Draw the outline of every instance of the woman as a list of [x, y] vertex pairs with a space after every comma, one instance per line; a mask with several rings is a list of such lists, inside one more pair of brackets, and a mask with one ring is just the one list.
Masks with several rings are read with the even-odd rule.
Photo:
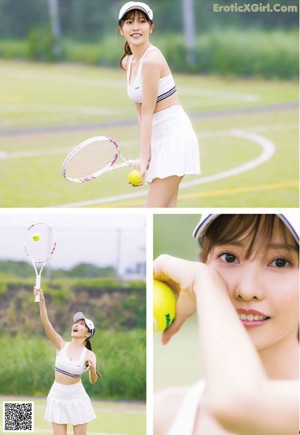
[[140, 158], [136, 164], [141, 176], [150, 186], [146, 202], [146, 207], [176, 207], [179, 185], [185, 174], [200, 174], [199, 151], [199, 145], [191, 124], [180, 103], [176, 86], [169, 67], [162, 53], [150, 43], [150, 35], [154, 29], [153, 18], [153, 12], [147, 4], [140, 2], [128, 2], [121, 9], [119, 15], [119, 28], [126, 41], [123, 55], [120, 62], [121, 68], [126, 72], [128, 97], [134, 101], [136, 106], [140, 131]]
[[56, 332], [48, 318], [45, 300], [42, 290], [34, 288], [34, 295], [40, 294], [40, 315], [43, 326], [48, 337], [55, 348], [56, 352], [55, 369], [55, 381], [51, 389], [47, 398], [47, 406], [45, 415], [45, 419], [52, 423], [53, 431], [53, 435], [67, 435], [67, 424], [73, 425], [74, 435], [87, 435], [87, 423], [96, 418], [91, 402], [81, 382], [81, 376], [85, 370], [89, 369], [89, 379], [92, 384], [96, 383], [99, 374], [96, 370], [96, 357], [91, 348], [90, 340], [96, 331], [93, 322], [85, 317], [81, 312], [75, 314], [71, 334], [72, 338], [70, 342], [65, 342], [63, 338]]
[[178, 295], [176, 317], [170, 328], [163, 333], [162, 341], [165, 345], [179, 329], [187, 318], [197, 311], [199, 326], [199, 341], [205, 381], [201, 380], [188, 390], [172, 389], [158, 393], [155, 399], [154, 414], [154, 435], [220, 435], [228, 434], [251, 435], [293, 435], [298, 433], [299, 346], [298, 339], [299, 313], [299, 216], [273, 215], [209, 215], [202, 218], [194, 233], [201, 243], [201, 262], [191, 262], [164, 255], [154, 261], [154, 277], [168, 283]]

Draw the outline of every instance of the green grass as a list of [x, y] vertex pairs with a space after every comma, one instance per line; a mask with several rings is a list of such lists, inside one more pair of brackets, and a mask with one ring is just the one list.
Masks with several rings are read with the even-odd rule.
[[[93, 350], [97, 356], [97, 367], [103, 378], [95, 386], [89, 383], [87, 374], [81, 378], [88, 394], [96, 399], [127, 400], [145, 400], [146, 394], [146, 365], [145, 330], [119, 331], [103, 331], [98, 332], [97, 340], [93, 344]], [[24, 334], [20, 333], [13, 337], [2, 334], [0, 338], [0, 347], [7, 358], [0, 360], [0, 390], [2, 394], [41, 396], [46, 396], [54, 380], [54, 371], [53, 367], [55, 355], [54, 349], [45, 337], [34, 336], [29, 337]], [[7, 366], [7, 360], [14, 362]]]
[[[145, 435], [146, 431], [146, 407], [144, 402], [120, 402], [100, 401], [91, 399], [96, 413], [97, 418], [88, 424], [88, 433], [99, 434]], [[21, 396], [0, 396], [1, 402], [6, 401], [34, 401], [34, 432], [30, 432], [34, 435], [47, 434], [52, 434], [52, 428], [50, 423], [43, 418], [46, 407], [46, 398], [36, 398]], [[70, 425], [68, 428], [68, 435], [73, 433], [73, 429]], [[1, 405], [0, 415], [2, 420], [2, 407]], [[1, 424], [0, 433], [3, 433]]]
[[[79, 185], [65, 181], [61, 175], [61, 165], [68, 152], [81, 141], [96, 135], [108, 135], [117, 139], [125, 156], [137, 158], [139, 150], [139, 137], [134, 106], [128, 100], [125, 87], [125, 78], [122, 71], [79, 65], [50, 65], [11, 61], [0, 61], [0, 80], [7, 85], [0, 89], [1, 110], [0, 115], [1, 144], [0, 149], [0, 207], [35, 207], [66, 206], [92, 200], [88, 206], [101, 207], [142, 207], [148, 186], [132, 189], [127, 182], [128, 169], [121, 169], [91, 182]], [[185, 183], [197, 180], [193, 177], [186, 177], [181, 189], [178, 203], [178, 207], [298, 207], [298, 180], [299, 176], [298, 159], [298, 111], [296, 106], [290, 106], [298, 100], [298, 86], [296, 82], [288, 81], [253, 79], [246, 80], [217, 77], [177, 75], [175, 77], [183, 106], [190, 115], [200, 141], [202, 174], [196, 179], [201, 183], [194, 186]], [[202, 183], [203, 178], [238, 167], [259, 156], [262, 151], [261, 145], [247, 137], [234, 137], [231, 131], [237, 129], [248, 135], [254, 133], [272, 142], [275, 149], [274, 155], [264, 163], [248, 171], [219, 180]], [[262, 111], [264, 106], [271, 106]]]

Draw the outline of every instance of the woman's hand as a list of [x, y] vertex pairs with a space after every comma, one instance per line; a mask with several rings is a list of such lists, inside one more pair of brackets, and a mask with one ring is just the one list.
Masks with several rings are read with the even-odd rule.
[[96, 371], [96, 368], [93, 361], [91, 359], [87, 359], [85, 364], [87, 369], [94, 371], [92, 370]]
[[35, 296], [39, 295], [40, 299], [40, 302], [44, 302], [45, 300], [43, 292], [43, 290], [39, 288], [34, 287], [33, 291]]
[[162, 339], [163, 344], [167, 344], [171, 338], [180, 328], [185, 321], [196, 312], [196, 298], [194, 290], [196, 280], [201, 268], [200, 263], [193, 262], [169, 256], [170, 255], [160, 255], [154, 262], [154, 278], [165, 282], [174, 292], [177, 296], [176, 312], [176, 316], [171, 326], [163, 332]]
[[142, 179], [142, 182], [133, 186], [133, 187], [137, 187], [143, 185], [144, 185], [144, 179], [148, 168], [150, 163], [150, 160], [148, 159], [146, 160], [142, 159], [138, 159], [140, 160], [135, 160], [134, 165], [134, 166], [139, 172]]
[[212, 268], [201, 262], [194, 262], [181, 259], [167, 255], [160, 255], [154, 262], [154, 278], [162, 281], [169, 285], [177, 296], [176, 311], [176, 316], [171, 326], [162, 333], [162, 343], [167, 344], [172, 337], [181, 327], [184, 322], [195, 313], [197, 308], [196, 299], [198, 292], [210, 285], [212, 282], [220, 284], [222, 279], [218, 273]]
[[97, 380], [100, 376], [97, 371], [96, 366], [96, 361], [95, 361], [92, 359], [87, 359], [85, 363], [86, 366], [89, 370], [89, 379], [92, 384], [96, 383]]
[[140, 167], [139, 169], [141, 177], [144, 179], [150, 163], [150, 159], [146, 159], [146, 160], [141, 159], [140, 162]]

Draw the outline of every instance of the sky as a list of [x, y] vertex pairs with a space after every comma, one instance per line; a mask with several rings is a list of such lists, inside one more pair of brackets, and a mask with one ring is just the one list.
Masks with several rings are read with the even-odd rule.
[[86, 262], [101, 266], [114, 266], [121, 272], [139, 262], [145, 262], [146, 256], [146, 218], [144, 214], [133, 213], [113, 212], [99, 210], [37, 209], [1, 209], [0, 214], [0, 260], [18, 260], [30, 262], [24, 250], [24, 233], [31, 224], [44, 222], [52, 226], [56, 233], [57, 244], [56, 249], [49, 262], [52, 268], [64, 268], [68, 269], [79, 263]]

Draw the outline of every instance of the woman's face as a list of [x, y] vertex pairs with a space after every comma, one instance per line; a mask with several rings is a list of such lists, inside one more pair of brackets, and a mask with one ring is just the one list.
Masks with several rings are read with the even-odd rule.
[[277, 344], [283, 343], [287, 340], [296, 340], [299, 321], [298, 304], [299, 290], [298, 286], [299, 272], [298, 264], [299, 260], [298, 250], [291, 234], [285, 238], [277, 222], [274, 226], [273, 234], [267, 252], [260, 252], [257, 245], [248, 259], [245, 254], [250, 242], [249, 237], [222, 245], [216, 245], [209, 254], [206, 263], [217, 270], [226, 282], [231, 300], [241, 320], [258, 350], [262, 350]]
[[82, 319], [80, 320], [78, 320], [72, 327], [72, 334], [71, 332], [72, 337], [82, 338], [86, 339], [88, 336], [89, 332], [84, 320]]
[[153, 29], [154, 25], [146, 19], [143, 13], [136, 12], [128, 15], [128, 18], [124, 20], [121, 26], [120, 31], [121, 35], [124, 36], [129, 45], [137, 46], [149, 41], [149, 36]]

